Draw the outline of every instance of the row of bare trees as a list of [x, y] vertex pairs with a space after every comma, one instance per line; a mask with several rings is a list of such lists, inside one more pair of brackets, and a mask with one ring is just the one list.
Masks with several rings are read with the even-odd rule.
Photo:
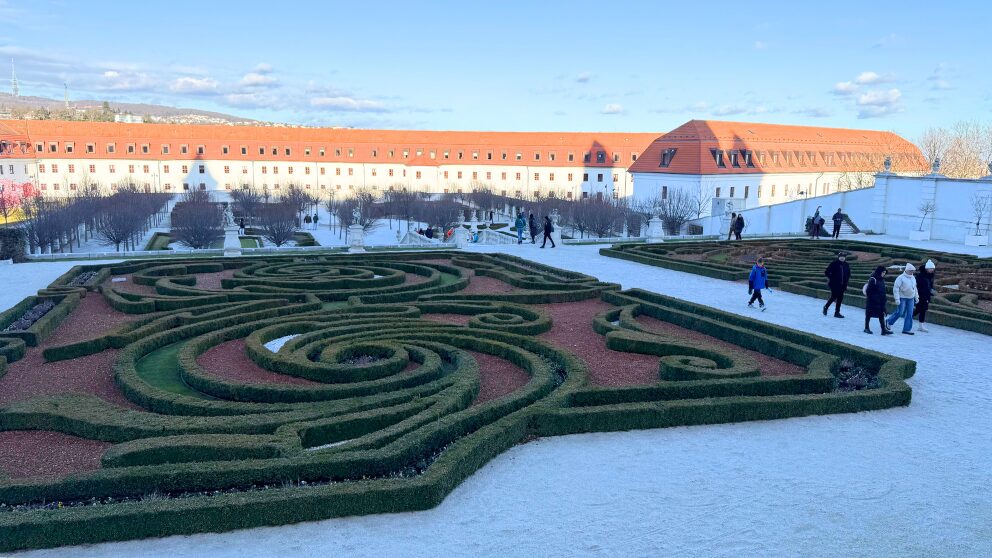
[[224, 235], [222, 206], [212, 200], [207, 192], [198, 190], [192, 190], [185, 193], [180, 201], [175, 204], [171, 214], [171, 236], [174, 241], [193, 249], [201, 249], [210, 248], [213, 243]]
[[960, 121], [948, 128], [940, 127], [931, 127], [925, 130], [916, 143], [926, 159], [931, 162], [941, 160], [940, 173], [951, 178], [980, 178], [992, 173], [987, 166], [992, 162], [992, 123], [982, 124], [976, 121]]
[[31, 252], [69, 252], [92, 239], [109, 246], [114, 246], [116, 251], [140, 249], [139, 242], [149, 229], [160, 224], [163, 217], [162, 211], [170, 196], [166, 194], [145, 194], [130, 186], [122, 185], [111, 195], [100, 195], [93, 191], [85, 191], [73, 196], [52, 198], [39, 195], [23, 199], [20, 207], [25, 217], [23, 225]]

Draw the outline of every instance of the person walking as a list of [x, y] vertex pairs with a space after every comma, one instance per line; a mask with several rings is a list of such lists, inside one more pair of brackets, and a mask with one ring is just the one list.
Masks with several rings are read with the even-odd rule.
[[526, 222], [524, 218], [523, 212], [518, 212], [518, 215], [515, 221], [515, 226], [517, 230], [518, 241], [518, 245], [523, 243], [523, 236], [524, 230], [526, 226]]
[[536, 244], [536, 237], [539, 233], [539, 229], [533, 213], [529, 214], [528, 226], [532, 244]]
[[749, 293], [751, 297], [748, 303], [748, 308], [753, 308], [753, 304], [756, 299], [759, 303], [759, 308], [763, 311], [766, 309], [761, 292], [764, 289], [768, 288], [767, 275], [767, 271], [764, 265], [764, 259], [759, 256], [749, 275]]
[[313, 229], [316, 230], [318, 229], [319, 217], [319, 215], [316, 211], [313, 216]]
[[244, 235], [245, 233], [245, 222], [243, 217], [239, 219], [239, 234]]
[[834, 318], [845, 318], [840, 312], [840, 308], [844, 298], [844, 294], [848, 286], [850, 275], [850, 267], [846, 260], [846, 254], [843, 252], [838, 252], [835, 259], [828, 266], [823, 274], [828, 278], [828, 284], [831, 294], [823, 309], [823, 315], [826, 316], [830, 305], [835, 302]]
[[900, 317], [904, 317], [903, 334], [912, 335], [913, 311], [915, 303], [919, 301], [919, 296], [914, 275], [916, 268], [911, 263], [907, 263], [902, 274], [897, 277], [893, 285], [893, 296], [898, 306], [895, 312], [888, 317], [887, 324], [891, 327]]
[[926, 319], [926, 315], [932, 296], [936, 292], [934, 283], [935, 265], [933, 261], [928, 259], [920, 273], [916, 275], [916, 282], [918, 297], [918, 303], [916, 307], [919, 323], [917, 331], [925, 333], [929, 331], [925, 325]]
[[736, 240], [741, 240], [741, 234], [745, 226], [745, 222], [742, 214], [738, 214], [738, 215], [734, 223], [733, 229]]
[[832, 216], [833, 225], [832, 238], [835, 239], [839, 239], [840, 230], [844, 217], [842, 210], [842, 208], [838, 208], [837, 212]]
[[891, 335], [892, 331], [887, 326], [885, 322], [886, 312], [886, 290], [884, 277], [888, 273], [884, 266], [877, 266], [867, 282], [863, 288], [863, 293], [866, 297], [865, 312], [865, 325], [864, 332], [868, 334], [872, 334], [870, 327], [870, 320], [877, 317], [881, 330], [881, 335]]
[[551, 236], [551, 233], [555, 231], [549, 216], [544, 216], [543, 233], [543, 239], [542, 244], [540, 248], [545, 248], [546, 243], [550, 240], [552, 245], [552, 249], [556, 247], [554, 240]]
[[736, 225], [737, 216], [736, 212], [732, 212], [729, 221], [728, 235], [727, 240], [730, 241], [734, 233]]

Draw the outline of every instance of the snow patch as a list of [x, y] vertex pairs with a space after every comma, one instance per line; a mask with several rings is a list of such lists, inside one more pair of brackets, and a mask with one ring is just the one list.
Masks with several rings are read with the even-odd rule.
[[285, 343], [299, 336], [301, 334], [293, 334], [281, 337], [271, 340], [263, 345], [265, 348], [274, 353], [279, 351]]
[[315, 451], [334, 447], [342, 445], [347, 443], [351, 441], [350, 439], [348, 440], [339, 441], [313, 447], [305, 448], [305, 451]]

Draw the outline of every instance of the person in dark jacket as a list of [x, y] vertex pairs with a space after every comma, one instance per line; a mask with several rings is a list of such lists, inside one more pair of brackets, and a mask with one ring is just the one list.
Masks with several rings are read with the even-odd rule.
[[239, 223], [239, 234], [245, 234], [245, 223], [244, 218], [240, 218]]
[[832, 238], [837, 239], [839, 238], [840, 230], [844, 217], [842, 210], [842, 208], [838, 208], [837, 212], [832, 216], [833, 225]]
[[737, 216], [736, 212], [732, 212], [729, 221], [728, 235], [727, 240], [731, 240], [734, 234], [735, 229], [736, 225]]
[[914, 309], [918, 314], [918, 319], [919, 323], [917, 331], [925, 333], [929, 331], [925, 325], [926, 319], [926, 315], [932, 296], [936, 292], [934, 283], [935, 265], [933, 261], [929, 259], [922, 267], [922, 271], [916, 275], [917, 290], [919, 295], [919, 301]]
[[736, 240], [741, 240], [741, 234], [745, 226], [745, 222], [742, 214], [739, 214], [734, 222], [733, 229]]
[[866, 302], [865, 307], [865, 325], [864, 332], [869, 334], [873, 333], [870, 328], [870, 318], [878, 318], [882, 335], [891, 335], [892, 331], [887, 326], [885, 321], [886, 313], [886, 303], [887, 297], [885, 280], [884, 278], [887, 272], [884, 266], [877, 266], [865, 287]]
[[810, 239], [818, 239], [821, 233], [821, 228], [823, 221], [823, 219], [820, 213], [821, 206], [818, 206], [812, 218], [811, 222]]
[[430, 239], [431, 237], [432, 239], [434, 235], [434, 231], [433, 228], [429, 225], [425, 232], [425, 236]]
[[527, 225], [526, 221], [522, 212], [519, 212], [517, 217], [515, 221], [515, 227], [517, 231], [518, 240], [518, 244], [522, 244], [523, 240], [524, 231]]
[[824, 273], [828, 280], [828, 284], [831, 294], [823, 309], [823, 316], [827, 315], [829, 306], [835, 302], [835, 307], [834, 318], [845, 318], [840, 312], [840, 308], [844, 298], [844, 294], [848, 286], [850, 275], [850, 269], [849, 265], [846, 261], [846, 254], [842, 252], [838, 252], [836, 258], [829, 264]]
[[552, 224], [549, 216], [545, 216], [544, 219], [543, 230], [543, 234], [544, 234], [542, 243], [541, 248], [544, 248], [548, 240], [550, 240], [552, 245], [552, 249], [556, 247], [554, 240], [551, 236], [551, 233], [554, 232], [554, 228]]
[[759, 307], [763, 312], [766, 308], [761, 293], [762, 289], [767, 288], [767, 271], [764, 265], [764, 259], [759, 256], [749, 275], [749, 293], [751, 297], [747, 307], [752, 308], [755, 300], [759, 301]]
[[532, 244], [536, 244], [536, 237], [540, 231], [537, 223], [533, 214], [534, 213], [530, 213], [528, 223], [530, 236], [532, 241]]

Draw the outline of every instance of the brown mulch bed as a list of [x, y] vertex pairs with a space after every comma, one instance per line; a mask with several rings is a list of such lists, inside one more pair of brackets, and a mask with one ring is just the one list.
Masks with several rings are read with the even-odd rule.
[[101, 456], [113, 444], [106, 442], [91, 440], [49, 431], [0, 431], [0, 470], [14, 478], [39, 477], [52, 477], [59, 478], [75, 473], [99, 469]]
[[196, 280], [195, 288], [207, 290], [222, 290], [221, 280], [227, 278], [232, 278], [236, 270], [232, 269], [228, 269], [220, 272], [205, 273], [195, 274]]
[[464, 289], [458, 292], [458, 294], [500, 294], [514, 292], [521, 290], [503, 281], [493, 278], [485, 276], [478, 276], [472, 271], [469, 276], [470, 280], [469, 285]]
[[439, 313], [437, 314], [425, 314], [421, 318], [439, 323], [466, 326], [472, 317], [473, 316], [459, 314], [443, 313]]
[[854, 251], [850, 254], [857, 257], [857, 261], [862, 262], [866, 262], [875, 261], [881, 259], [881, 254], [877, 253], [869, 252], [858, 251]]
[[276, 373], [261, 368], [245, 354], [245, 344], [244, 339], [237, 339], [216, 345], [200, 355], [197, 359], [197, 363], [208, 373], [217, 377], [244, 383], [311, 385], [319, 385], [319, 383], [305, 379]]
[[605, 338], [592, 330], [592, 321], [594, 316], [615, 307], [598, 299], [592, 299], [574, 303], [535, 305], [535, 308], [551, 316], [553, 323], [552, 329], [537, 337], [573, 353], [588, 364], [590, 381], [595, 384], [609, 386], [646, 385], [659, 382], [659, 357], [614, 351], [606, 347]]
[[37, 396], [70, 393], [82, 393], [94, 395], [116, 405], [137, 409], [135, 405], [123, 397], [114, 382], [112, 365], [118, 351], [112, 348], [96, 354], [65, 361], [45, 362], [42, 352], [45, 348], [90, 339], [105, 333], [118, 326], [134, 321], [141, 316], [124, 314], [111, 309], [103, 296], [97, 293], [89, 293], [51, 335], [37, 347], [29, 348], [23, 359], [8, 365], [8, 373], [0, 379], [0, 405]]
[[479, 393], [472, 403], [473, 406], [490, 401], [511, 393], [527, 384], [531, 378], [525, 370], [507, 360], [485, 353], [470, 351], [471, 355], [476, 359], [480, 367], [481, 385]]
[[709, 346], [726, 350], [752, 357], [758, 362], [762, 376], [800, 375], [806, 372], [804, 368], [760, 353], [742, 348], [738, 346], [715, 338], [699, 332], [691, 330], [648, 316], [641, 315], [636, 318], [637, 322], [646, 327], [651, 331], [673, 337], [690, 345]]

